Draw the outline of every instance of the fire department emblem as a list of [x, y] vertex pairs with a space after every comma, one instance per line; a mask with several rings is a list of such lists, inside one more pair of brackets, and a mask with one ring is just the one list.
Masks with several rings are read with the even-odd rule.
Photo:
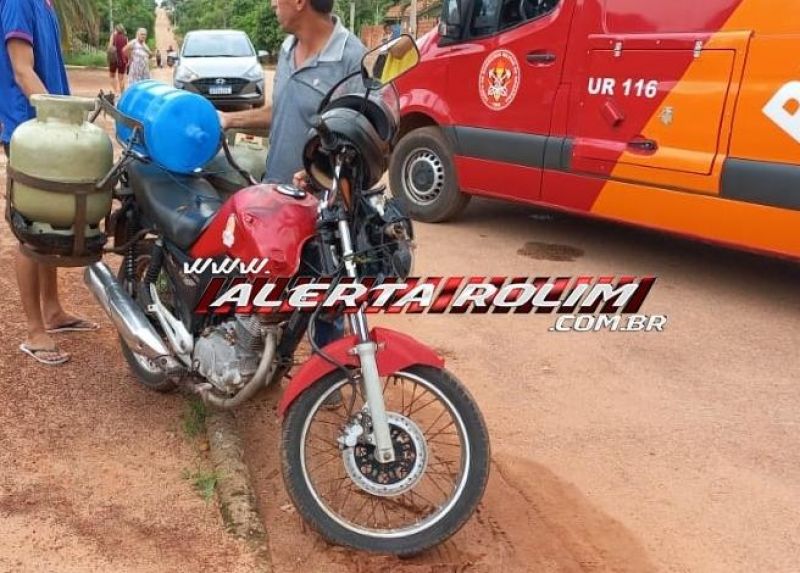
[[484, 104], [491, 110], [498, 111], [507, 108], [515, 98], [520, 84], [521, 76], [520, 68], [515, 55], [507, 50], [496, 50], [485, 59], [479, 76], [479, 93]]

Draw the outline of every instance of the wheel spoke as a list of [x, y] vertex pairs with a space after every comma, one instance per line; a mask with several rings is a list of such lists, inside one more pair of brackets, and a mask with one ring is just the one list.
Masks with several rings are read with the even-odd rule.
[[[411, 399], [408, 406], [408, 407], [410, 411], [416, 401], [416, 396], [417, 384], [414, 384]], [[408, 416], [404, 408], [402, 412], [402, 413], [407, 416]]]
[[322, 467], [328, 464], [332, 461], [339, 459], [340, 459], [340, 457], [337, 453], [337, 455], [332, 455], [324, 461], [321, 462], [313, 468], [309, 470], [310, 474]]
[[451, 494], [444, 490], [441, 486], [432, 476], [436, 474], [426, 472], [426, 476], [431, 483], [441, 492], [445, 499], [449, 498]]
[[424, 405], [417, 408], [410, 412], [409, 411], [408, 417], [414, 416], [412, 415], [416, 413], [417, 413], [434, 403], [440, 402], [439, 401], [438, 397], [434, 397], [433, 399], [426, 403]]
[[[435, 433], [432, 435], [426, 435], [426, 439], [429, 441], [445, 433], [445, 432], [449, 427], [454, 425], [455, 424], [455, 420], [451, 420], [447, 425], [440, 429]], [[451, 433], [452, 435], [456, 435], [455, 433]]]
[[441, 418], [448, 411], [444, 408], [437, 417], [423, 432], [423, 434], [427, 436], [429, 431], [438, 423]]
[[305, 446], [309, 449], [311, 449], [316, 452], [323, 453], [336, 452], [334, 453], [338, 456], [340, 452], [339, 451], [338, 445], [331, 445], [327, 448], [323, 448], [313, 445], [309, 443]]
[[343, 501], [342, 505], [339, 507], [338, 512], [339, 514], [343, 514], [345, 508], [350, 498], [351, 493], [355, 490], [355, 485], [350, 480], [349, 485], [351, 486], [347, 488], [347, 492]]

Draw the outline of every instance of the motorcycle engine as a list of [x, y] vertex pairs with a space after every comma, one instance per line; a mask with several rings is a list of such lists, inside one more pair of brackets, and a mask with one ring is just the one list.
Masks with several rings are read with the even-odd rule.
[[264, 347], [264, 341], [261, 329], [261, 323], [256, 315], [238, 315], [229, 320], [206, 330], [194, 345], [193, 360], [197, 372], [225, 394], [232, 394], [239, 390], [256, 372]]

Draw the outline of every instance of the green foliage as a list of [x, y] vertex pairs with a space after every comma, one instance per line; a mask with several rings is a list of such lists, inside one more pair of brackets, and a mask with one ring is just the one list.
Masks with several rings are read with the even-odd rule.
[[204, 403], [199, 398], [193, 398], [187, 402], [183, 418], [183, 427], [184, 431], [189, 438], [194, 438], [205, 431], [205, 424], [207, 413]]
[[273, 53], [277, 51], [285, 35], [281, 30], [274, 13], [267, 0], [232, 0], [228, 2], [221, 2], [214, 0], [172, 0], [171, 4], [174, 6], [173, 23], [179, 35], [183, 35], [189, 31], [199, 29], [220, 29], [229, 28], [242, 30], [247, 33], [257, 50], [265, 49]]
[[109, 36], [109, 16], [110, 4], [113, 5], [113, 14], [114, 24], [120, 23], [126, 28], [129, 38], [133, 37], [137, 28], [146, 28], [150, 37], [154, 35], [155, 11], [155, 0], [53, 0], [61, 24], [63, 44], [67, 47], [73, 39], [78, 39], [79, 43], [100, 48], [104, 48], [107, 44]]
[[213, 497], [220, 478], [216, 472], [198, 471], [193, 472], [187, 469], [183, 473], [183, 478], [191, 482], [195, 490], [199, 493], [207, 504]]
[[[354, 3], [356, 7], [355, 11], [354, 28], [356, 35], [359, 35], [362, 27], [372, 25], [383, 24], [385, 13], [389, 6], [395, 3], [393, 0], [358, 0]], [[349, 28], [350, 24], [350, 0], [335, 0], [334, 11], [336, 15], [340, 18], [345, 26]]]
[[98, 15], [96, 7], [97, 0], [54, 0], [55, 11], [58, 15], [61, 28], [62, 39], [66, 44], [74, 33], [92, 45], [96, 44], [98, 37]]
[[65, 64], [68, 65], [105, 68], [107, 64], [106, 52], [99, 51], [97, 52], [88, 52], [76, 53], [68, 52], [64, 53]]
[[[155, 2], [151, 0], [111, 0], [113, 7], [113, 25], [122, 24], [125, 28], [129, 39], [133, 39], [138, 28], [145, 28], [148, 32], [148, 38], [154, 38], [155, 10]], [[92, 0], [95, 4], [98, 17], [99, 35], [101, 41], [99, 45], [107, 45], [109, 34], [109, 0]]]

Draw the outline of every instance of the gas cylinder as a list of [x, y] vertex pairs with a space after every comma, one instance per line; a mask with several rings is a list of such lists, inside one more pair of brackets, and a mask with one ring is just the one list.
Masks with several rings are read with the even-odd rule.
[[[217, 112], [212, 103], [201, 95], [177, 89], [159, 81], [149, 80], [131, 85], [123, 94], [117, 106], [119, 112], [143, 124], [144, 142], [133, 146], [135, 150], [147, 156], [155, 163], [169, 171], [182, 174], [189, 174], [203, 167], [217, 154], [221, 144], [221, 128]], [[118, 120], [116, 128], [118, 141], [124, 145], [131, 139], [133, 129]]]
[[[75, 224], [78, 207], [77, 191], [73, 194], [69, 192], [70, 187], [90, 189], [108, 174], [113, 165], [113, 152], [110, 138], [101, 128], [87, 122], [88, 113], [96, 108], [96, 100], [72, 96], [36, 95], [31, 97], [31, 105], [36, 109], [36, 117], [22, 124], [15, 130], [10, 143], [9, 179], [13, 188], [10, 197], [14, 231], [23, 242], [37, 243], [45, 249], [50, 245], [63, 254], [76, 234]], [[110, 211], [112, 196], [111, 188], [84, 193], [86, 202], [86, 223], [82, 234], [88, 242], [94, 238], [106, 241], [99, 224]]]

